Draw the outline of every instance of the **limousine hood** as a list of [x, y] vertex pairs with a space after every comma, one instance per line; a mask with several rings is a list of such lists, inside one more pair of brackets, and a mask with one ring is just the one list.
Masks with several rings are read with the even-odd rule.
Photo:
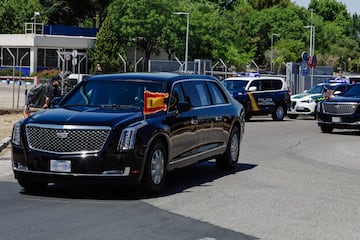
[[348, 97], [336, 96], [336, 97], [326, 100], [328, 102], [355, 102], [360, 103], [360, 98], [358, 97]]
[[27, 119], [28, 123], [54, 124], [65, 125], [86, 125], [109, 126], [113, 126], [124, 123], [136, 121], [138, 119], [140, 120], [143, 116], [142, 112], [137, 111], [133, 112], [127, 112], [125, 113], [115, 109], [94, 108], [82, 109], [80, 110], [60, 108], [56, 108], [54, 109], [42, 110], [32, 115]]

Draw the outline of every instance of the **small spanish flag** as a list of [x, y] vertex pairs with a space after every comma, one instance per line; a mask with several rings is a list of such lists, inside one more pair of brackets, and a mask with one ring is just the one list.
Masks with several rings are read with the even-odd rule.
[[159, 111], [165, 111], [167, 110], [167, 106], [164, 102], [164, 98], [168, 98], [169, 94], [167, 93], [152, 92], [145, 90], [144, 93], [144, 115], [149, 114], [155, 113]]

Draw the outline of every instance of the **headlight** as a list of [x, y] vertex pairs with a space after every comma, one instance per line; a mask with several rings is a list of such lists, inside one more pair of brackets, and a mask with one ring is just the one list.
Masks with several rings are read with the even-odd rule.
[[135, 144], [137, 130], [146, 125], [147, 125], [147, 122], [145, 121], [141, 121], [139, 122], [138, 122], [128, 126], [127, 128], [123, 129], [121, 134], [117, 148], [117, 150], [121, 152], [129, 150], [134, 148]]
[[21, 126], [20, 122], [19, 122], [15, 123], [15, 124], [13, 128], [12, 139], [12, 144], [16, 145], [20, 145], [20, 140]]

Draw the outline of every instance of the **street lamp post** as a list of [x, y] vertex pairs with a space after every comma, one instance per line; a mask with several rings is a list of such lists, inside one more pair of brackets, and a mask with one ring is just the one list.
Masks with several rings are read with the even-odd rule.
[[[144, 37], [137, 37], [133, 38], [134, 43], [135, 41], [134, 54], [134, 72], [137, 72], [137, 66], [138, 62], [140, 62], [141, 60], [138, 61], [137, 58], [137, 44], [139, 40], [141, 41], [145, 39]], [[141, 59], [143, 58], [139, 58]]]
[[15, 110], [15, 69], [16, 59], [14, 55], [9, 48], [6, 48], [8, 52], [11, 56], [13, 59], [13, 74], [12, 78], [13, 82], [13, 102], [12, 107], [13, 105], [13, 110]]
[[20, 63], [19, 74], [19, 82], [18, 91], [17, 106], [17, 111], [19, 108], [19, 100], [20, 90], [20, 86], [22, 74], [22, 64], [23, 60], [29, 53], [30, 52], [26, 52], [20, 59]]
[[[309, 26], [304, 26], [304, 28], [310, 28], [310, 40], [309, 44], [310, 46], [310, 50], [309, 48], [310, 52], [309, 57], [313, 57], [313, 56], [315, 53], [315, 26], [313, 25], [307, 25]], [[314, 71], [314, 67], [312, 67], [311, 70], [311, 86], [313, 86], [313, 79]]]
[[271, 41], [271, 47], [270, 62], [270, 66], [271, 64], [270, 68], [272, 69], [270, 71], [272, 74], [273, 70], [273, 48], [274, 40], [274, 36], [279, 36], [279, 34], [273, 33], [272, 32]]
[[36, 23], [37, 25], [36, 18], [38, 16], [40, 16], [40, 13], [38, 12], [34, 12], [33, 21], [34, 19], [33, 28], [33, 33], [36, 34]]
[[186, 39], [185, 56], [185, 66], [184, 70], [186, 74], [187, 73], [188, 67], [188, 49], [189, 41], [188, 43], [189, 39], [189, 13], [187, 12], [176, 12], [173, 14], [180, 15], [187, 15], [187, 19], [186, 32]]

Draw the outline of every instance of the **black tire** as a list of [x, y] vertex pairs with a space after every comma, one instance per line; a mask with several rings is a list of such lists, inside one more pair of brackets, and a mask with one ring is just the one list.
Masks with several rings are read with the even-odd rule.
[[239, 127], [234, 126], [231, 132], [230, 136], [225, 153], [221, 155], [216, 158], [216, 164], [219, 170], [233, 170], [236, 168], [238, 161], [240, 153], [240, 138], [241, 140], [240, 132], [238, 128]]
[[18, 181], [19, 185], [24, 188], [24, 191], [28, 193], [38, 193], [43, 192], [46, 190], [48, 183], [46, 182], [36, 181], [32, 180], [29, 178], [19, 178]]
[[250, 120], [252, 116], [250, 107], [248, 106], [250, 105], [243, 104], [245, 111], [245, 121], [249, 121]]
[[291, 119], [297, 119], [298, 115], [296, 114], [288, 114], [288, 117]]
[[272, 119], [276, 121], [282, 121], [284, 118], [286, 114], [285, 108], [281, 105], [276, 105], [276, 106], [272, 114]]
[[325, 125], [321, 125], [320, 127], [322, 132], [325, 133], [331, 133], [332, 132], [334, 128], [331, 126]]
[[168, 159], [168, 155], [166, 149], [164, 145], [161, 141], [155, 141], [150, 148], [146, 160], [142, 182], [144, 189], [147, 194], [155, 194], [160, 192], [164, 188], [167, 171], [166, 167]]

